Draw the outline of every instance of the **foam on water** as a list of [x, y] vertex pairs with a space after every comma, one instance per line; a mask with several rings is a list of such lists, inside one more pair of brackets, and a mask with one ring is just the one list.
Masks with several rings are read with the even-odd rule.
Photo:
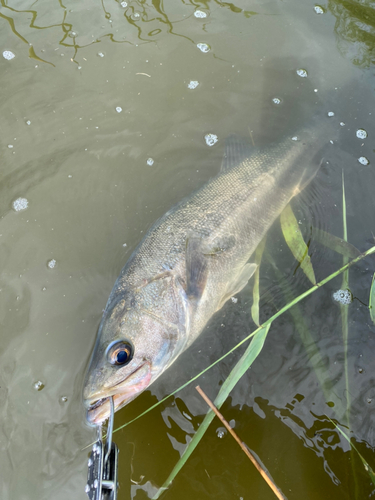
[[207, 145], [211, 147], [212, 146], [218, 142], [218, 138], [217, 135], [210, 133], [205, 135], [205, 141]]
[[3, 57], [7, 60], [12, 60], [15, 56], [15, 54], [10, 51], [6, 50], [7, 51], [3, 51]]
[[17, 198], [14, 202], [13, 200], [13, 205], [12, 203], [13, 208], [16, 212], [24, 210], [28, 208], [28, 200], [25, 198], [19, 197], [21, 198]]

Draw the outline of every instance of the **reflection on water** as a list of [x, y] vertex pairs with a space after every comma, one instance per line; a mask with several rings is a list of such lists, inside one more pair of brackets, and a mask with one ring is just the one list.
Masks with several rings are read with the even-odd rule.
[[373, 2], [369, 0], [358, 2], [343, 0], [328, 0], [328, 8], [336, 18], [335, 31], [338, 36], [337, 41], [340, 52], [356, 65], [363, 67], [367, 67], [375, 63], [374, 45], [375, 43], [375, 8]]
[[[338, 139], [314, 182], [292, 205], [307, 244], [317, 281], [338, 269], [343, 258], [313, 238], [316, 227], [342, 238], [342, 171], [345, 175], [349, 241], [362, 252], [373, 244], [375, 200], [373, 97], [372, 75], [365, 69], [373, 63], [373, 8], [370, 2], [331, 1], [320, 10], [305, 2], [249, 1], [141, 1], [65, 2], [0, 0], [0, 53], [11, 51], [15, 58], [0, 57], [0, 132], [1, 144], [0, 187], [0, 393], [1, 499], [86, 499], [87, 447], [96, 433], [85, 424], [81, 398], [82, 379], [104, 305], [120, 269], [155, 220], [219, 171], [225, 138], [234, 133], [252, 139], [259, 148], [281, 138], [294, 135], [318, 113], [340, 124]], [[369, 258], [350, 269], [349, 341], [343, 345], [340, 308], [332, 296], [343, 287], [341, 278], [327, 284], [272, 325], [264, 350], [221, 409], [226, 418], [235, 422], [236, 432], [261, 458], [288, 499], [361, 499], [374, 496], [374, 488], [361, 462], [327, 417], [339, 422], [366, 460], [374, 465], [374, 328], [366, 306], [375, 261]], [[167, 477], [208, 410], [193, 387], [189, 387], [113, 437], [120, 449], [120, 500], [150, 497]], [[230, 436], [222, 435], [216, 420], [164, 498], [265, 498], [270, 494]], [[202, 335], [157, 384], [116, 415], [115, 426], [126, 423], [214, 361], [255, 328], [251, 318], [252, 290], [251, 284], [212, 319]], [[261, 322], [310, 285], [284, 241], [278, 221], [269, 233], [260, 275]], [[234, 353], [199, 379], [199, 383], [212, 400], [241, 353]], [[198, 50], [198, 43], [212, 47], [207, 54]], [[305, 79], [297, 75], [300, 68], [307, 72]]]
[[[177, 10], [172, 2], [167, 2], [165, 7], [163, 0], [156, 0], [149, 4], [143, 0], [131, 1], [109, 1], [101, 0], [101, 10], [97, 5], [87, 8], [59, 0], [59, 9], [50, 9], [48, 4], [31, 1], [29, 9], [12, 7], [4, 0], [0, 0], [2, 7], [0, 17], [6, 21], [13, 34], [29, 46], [29, 58], [55, 66], [52, 62], [45, 60], [41, 55], [45, 50], [40, 48], [31, 41], [35, 38], [32, 30], [49, 30], [54, 33], [57, 27], [61, 34], [58, 42], [61, 46], [73, 49], [71, 59], [79, 65], [83, 54], [77, 52], [92, 44], [102, 42], [107, 38], [116, 43], [126, 43], [135, 44], [147, 42], [155, 42], [166, 33], [184, 38], [192, 43], [196, 43], [185, 34], [178, 32], [180, 24], [202, 8], [206, 10], [206, 16], [199, 15], [195, 17], [204, 19], [210, 13], [210, 3], [214, 8], [225, 8], [234, 13], [241, 13], [247, 18], [251, 17], [255, 12], [244, 10], [233, 3], [216, 0], [196, 3], [191, 0], [182, 2], [184, 9]], [[42, 40], [51, 35], [44, 33]], [[25, 21], [30, 23], [25, 30]], [[205, 32], [205, 23], [201, 27]], [[89, 22], [92, 29], [88, 30]]]

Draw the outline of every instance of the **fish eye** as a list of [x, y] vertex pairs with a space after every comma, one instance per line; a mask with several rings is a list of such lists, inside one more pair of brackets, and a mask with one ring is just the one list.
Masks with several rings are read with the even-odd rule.
[[131, 361], [133, 354], [133, 350], [132, 346], [128, 343], [121, 341], [122, 342], [117, 342], [109, 346], [107, 350], [107, 354], [109, 362], [113, 365], [125, 365]]

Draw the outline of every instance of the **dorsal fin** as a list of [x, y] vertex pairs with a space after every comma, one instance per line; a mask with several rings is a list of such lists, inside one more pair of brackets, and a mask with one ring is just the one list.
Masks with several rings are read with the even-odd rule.
[[225, 151], [221, 166], [221, 172], [225, 172], [236, 166], [237, 166], [252, 155], [254, 151], [254, 147], [251, 142], [251, 139], [246, 139], [239, 137], [235, 135], [230, 135], [225, 141]]

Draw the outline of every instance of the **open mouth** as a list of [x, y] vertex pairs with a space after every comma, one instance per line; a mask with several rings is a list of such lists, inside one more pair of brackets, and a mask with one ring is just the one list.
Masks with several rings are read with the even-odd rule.
[[[89, 423], [99, 425], [105, 421], [110, 415], [110, 406], [109, 397], [113, 396], [115, 411], [117, 411], [131, 401], [145, 389], [149, 385], [151, 378], [151, 369], [150, 364], [146, 362], [128, 377], [118, 384], [109, 389], [105, 397], [96, 398], [94, 394], [90, 400], [86, 401], [87, 407], [87, 419]], [[104, 394], [100, 391], [100, 397]]]

